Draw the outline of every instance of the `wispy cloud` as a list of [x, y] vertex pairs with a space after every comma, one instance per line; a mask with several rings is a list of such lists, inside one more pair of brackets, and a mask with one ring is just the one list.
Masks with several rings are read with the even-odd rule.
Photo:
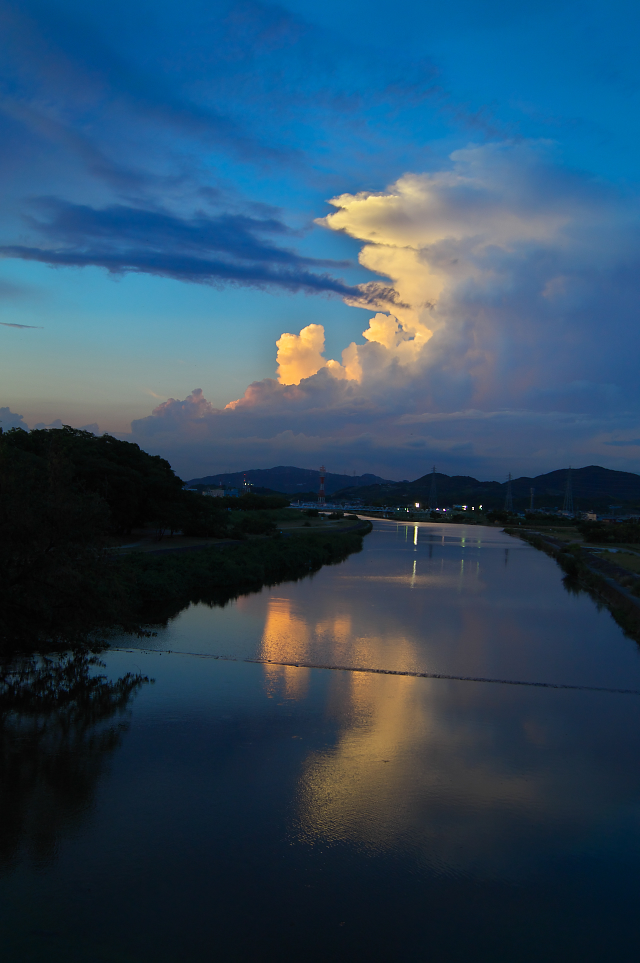
[[5, 322], [0, 322], [1, 325], [13, 328], [26, 329], [42, 329], [42, 326], [37, 326]]

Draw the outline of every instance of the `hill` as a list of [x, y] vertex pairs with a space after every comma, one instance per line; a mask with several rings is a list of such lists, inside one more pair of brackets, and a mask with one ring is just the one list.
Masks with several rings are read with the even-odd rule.
[[[303, 469], [290, 466], [279, 466], [271, 469], [256, 469], [239, 472], [223, 473], [189, 480], [188, 486], [207, 485], [225, 487], [242, 487], [245, 482], [251, 482], [255, 488], [261, 488], [292, 495], [305, 494], [319, 490], [320, 471]], [[387, 483], [385, 479], [372, 474], [366, 474], [359, 476], [351, 476], [344, 474], [327, 473], [325, 477], [325, 490], [329, 496], [341, 489], [358, 489], [364, 486], [369, 487]]]
[[[613, 503], [626, 509], [640, 506], [640, 475], [607, 469], [599, 466], [590, 466], [572, 470], [572, 485], [574, 508], [584, 510], [607, 511]], [[437, 501], [439, 507], [448, 507], [454, 504], [483, 505], [484, 509], [503, 508], [508, 484], [494, 481], [482, 482], [470, 476], [450, 476], [436, 472]], [[402, 505], [417, 501], [424, 505], [428, 503], [432, 477], [431, 472], [411, 482], [386, 482], [373, 485], [346, 488], [336, 492], [334, 498], [347, 500], [356, 497], [368, 503], [382, 502], [386, 505]], [[530, 489], [534, 488], [534, 504], [536, 508], [562, 508], [568, 473], [566, 468], [533, 477], [522, 476], [511, 481], [514, 509], [530, 507]]]

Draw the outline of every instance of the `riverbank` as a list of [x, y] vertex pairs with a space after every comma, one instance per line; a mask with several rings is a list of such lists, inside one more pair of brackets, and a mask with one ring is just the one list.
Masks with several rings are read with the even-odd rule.
[[263, 586], [303, 578], [326, 565], [337, 564], [353, 553], [361, 550], [363, 537], [371, 531], [371, 523], [361, 522], [339, 530], [311, 531], [292, 534], [278, 533], [272, 537], [247, 541], [203, 546], [186, 552], [180, 550], [157, 553], [133, 553], [116, 560], [118, 576], [127, 585], [136, 619], [143, 624], [160, 624], [192, 602], [222, 604], [245, 593], [257, 590]]
[[505, 534], [520, 538], [536, 548], [553, 557], [566, 574], [568, 588], [585, 590], [591, 594], [596, 601], [607, 606], [615, 620], [629, 636], [640, 642], [640, 576], [631, 569], [602, 557], [602, 552], [568, 539], [563, 531], [561, 539], [554, 534], [522, 529], [504, 528]]
[[103, 644], [115, 633], [149, 631], [149, 626], [162, 625], [193, 601], [222, 606], [234, 598], [280, 582], [303, 578], [327, 565], [337, 564], [353, 553], [361, 550], [363, 537], [372, 529], [371, 522], [352, 522], [339, 528], [312, 528], [237, 541], [228, 540], [144, 551], [129, 551], [122, 555], [104, 554], [101, 560], [93, 559], [93, 569], [87, 572], [87, 593], [60, 593], [58, 608], [32, 613], [20, 610], [2, 613], [0, 654], [9, 655], [21, 651], [44, 652]]

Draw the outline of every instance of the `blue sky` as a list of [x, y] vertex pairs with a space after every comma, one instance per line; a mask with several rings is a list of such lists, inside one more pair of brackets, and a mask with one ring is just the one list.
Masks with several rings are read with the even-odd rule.
[[287, 462], [312, 467], [320, 461], [397, 478], [423, 474], [435, 460], [440, 469], [501, 478], [506, 471], [536, 473], [572, 462], [640, 470], [639, 394], [637, 385], [638, 295], [639, 11], [632, 3], [351, 3], [51, 2], [0, 3], [2, 29], [0, 294], [1, 424], [97, 424], [169, 457], [183, 476]]

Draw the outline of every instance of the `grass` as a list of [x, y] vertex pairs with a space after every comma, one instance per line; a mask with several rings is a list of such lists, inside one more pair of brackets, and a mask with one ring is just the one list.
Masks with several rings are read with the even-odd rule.
[[598, 551], [599, 556], [620, 566], [635, 574], [640, 574], [640, 555], [634, 553], [622, 551], [613, 552], [608, 550]]

